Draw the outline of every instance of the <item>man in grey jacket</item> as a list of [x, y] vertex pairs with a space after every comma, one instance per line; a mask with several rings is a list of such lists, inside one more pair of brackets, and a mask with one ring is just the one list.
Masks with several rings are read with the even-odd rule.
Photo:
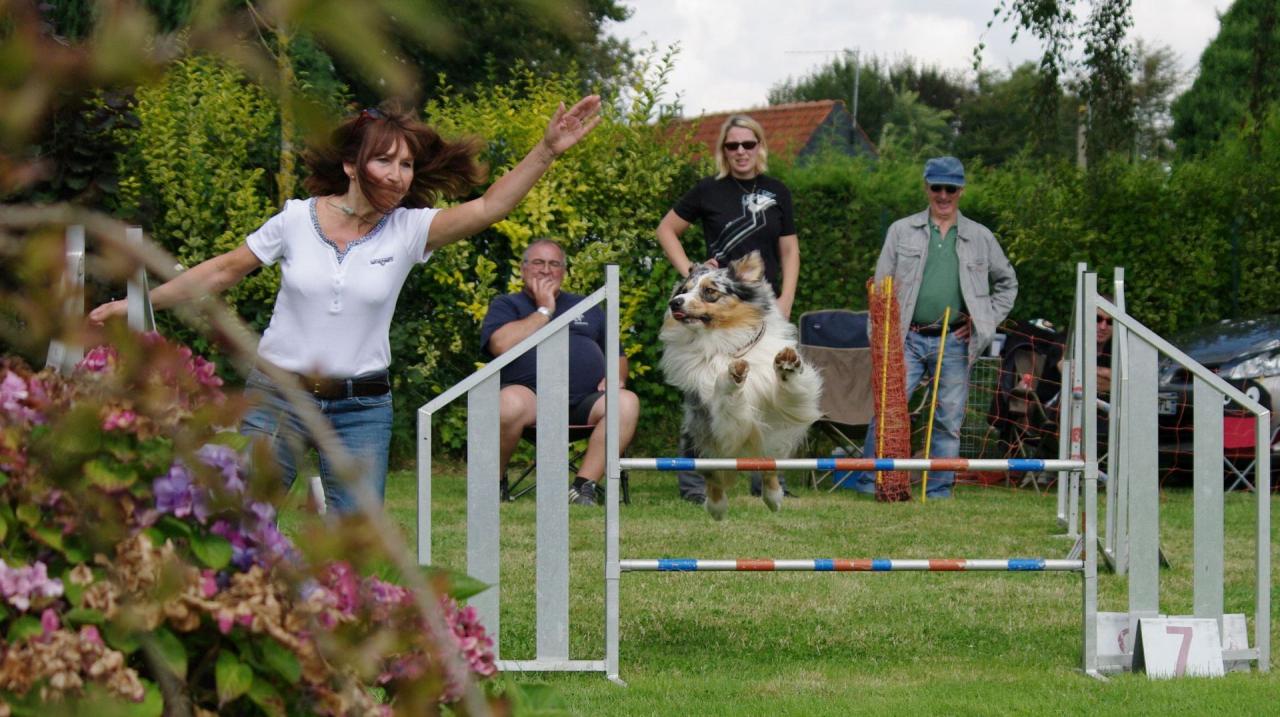
[[[939, 379], [935, 421], [931, 441], [931, 458], [953, 458], [959, 455], [960, 432], [965, 416], [970, 366], [991, 342], [997, 325], [1009, 314], [1017, 294], [1017, 281], [1014, 270], [991, 232], [984, 226], [963, 216], [957, 208], [964, 193], [965, 177], [961, 161], [948, 155], [926, 161], [923, 186], [929, 202], [929, 209], [896, 221], [889, 229], [876, 266], [875, 281], [893, 276], [893, 288], [899, 303], [908, 395], [923, 378], [932, 382], [942, 338], [944, 313], [950, 307], [950, 318]], [[927, 498], [950, 498], [954, 481], [954, 471], [930, 471]], [[874, 493], [875, 472], [860, 473], [854, 487], [862, 492]], [[875, 421], [870, 425], [864, 455], [875, 455]]]

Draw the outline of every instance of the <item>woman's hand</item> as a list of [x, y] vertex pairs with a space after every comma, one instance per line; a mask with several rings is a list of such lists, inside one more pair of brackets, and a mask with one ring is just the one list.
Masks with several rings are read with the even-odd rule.
[[90, 326], [101, 327], [109, 320], [118, 317], [127, 317], [127, 300], [117, 300], [105, 303], [95, 308], [89, 313], [87, 318]]
[[554, 155], [558, 156], [576, 144], [600, 122], [601, 117], [598, 113], [601, 103], [599, 95], [590, 95], [582, 99], [567, 111], [562, 101], [550, 121], [544, 135], [543, 141]]

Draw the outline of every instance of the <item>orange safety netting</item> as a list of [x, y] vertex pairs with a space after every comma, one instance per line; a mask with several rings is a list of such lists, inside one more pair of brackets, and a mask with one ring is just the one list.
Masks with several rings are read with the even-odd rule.
[[[867, 283], [868, 299], [871, 327], [871, 341], [876, 423], [876, 437], [875, 456], [888, 458], [911, 458], [911, 426], [905, 384], [904, 346], [900, 328], [900, 314], [892, 284], [892, 277], [886, 277], [878, 286], [873, 280]], [[878, 501], [894, 502], [910, 500], [910, 479], [906, 471], [877, 472], [875, 495]]]

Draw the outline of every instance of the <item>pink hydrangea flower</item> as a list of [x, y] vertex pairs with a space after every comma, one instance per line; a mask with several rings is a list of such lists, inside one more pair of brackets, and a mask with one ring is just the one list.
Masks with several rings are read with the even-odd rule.
[[[33, 406], [37, 397], [32, 390], [32, 385], [42, 389], [34, 378], [29, 382], [10, 370], [6, 370], [4, 378], [0, 382], [0, 408], [8, 420], [14, 422], [26, 422], [43, 423], [43, 416]], [[43, 394], [42, 390], [38, 393]]]
[[496, 674], [497, 670], [492, 638], [488, 636], [474, 608], [470, 606], [460, 609], [455, 601], [447, 596], [441, 596], [440, 601], [446, 623], [451, 630], [456, 645], [473, 672], [478, 676], [487, 677]]
[[42, 638], [47, 639], [51, 634], [59, 629], [60, 625], [60, 621], [56, 612], [51, 608], [45, 608], [41, 615]]
[[60, 580], [48, 577], [46, 564], [38, 561], [30, 566], [11, 568], [0, 558], [0, 595], [19, 611], [26, 611], [31, 607], [33, 600], [39, 604], [63, 595], [63, 587]]
[[321, 583], [335, 599], [334, 608], [344, 615], [349, 616], [354, 614], [359, 602], [359, 588], [356, 576], [350, 565], [343, 561], [336, 561], [327, 565], [321, 577]]
[[138, 416], [132, 409], [113, 409], [103, 421], [102, 428], [105, 431], [120, 430], [128, 430], [136, 423]]
[[103, 643], [101, 636], [96, 626], [90, 625], [83, 625], [79, 631], [79, 636], [81, 641], [89, 644], [102, 645]]
[[103, 373], [113, 366], [117, 359], [117, 354], [114, 348], [108, 345], [100, 345], [88, 351], [84, 357], [77, 365], [77, 370], [82, 370], [92, 373]]

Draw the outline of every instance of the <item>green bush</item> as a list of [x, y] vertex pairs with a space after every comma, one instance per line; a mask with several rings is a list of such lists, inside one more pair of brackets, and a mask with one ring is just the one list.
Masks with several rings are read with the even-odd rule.
[[[274, 213], [284, 198], [272, 197], [272, 178], [279, 159], [279, 122], [275, 101], [241, 74], [207, 57], [194, 57], [175, 62], [157, 83], [138, 89], [135, 110], [140, 127], [117, 130], [117, 139], [125, 149], [118, 158], [120, 168], [119, 213], [147, 229], [154, 239], [188, 267], [236, 247]], [[259, 332], [266, 327], [279, 283], [278, 268], [254, 273], [227, 294], [227, 299]], [[208, 341], [161, 314], [162, 330], [204, 352], [211, 350]]]

